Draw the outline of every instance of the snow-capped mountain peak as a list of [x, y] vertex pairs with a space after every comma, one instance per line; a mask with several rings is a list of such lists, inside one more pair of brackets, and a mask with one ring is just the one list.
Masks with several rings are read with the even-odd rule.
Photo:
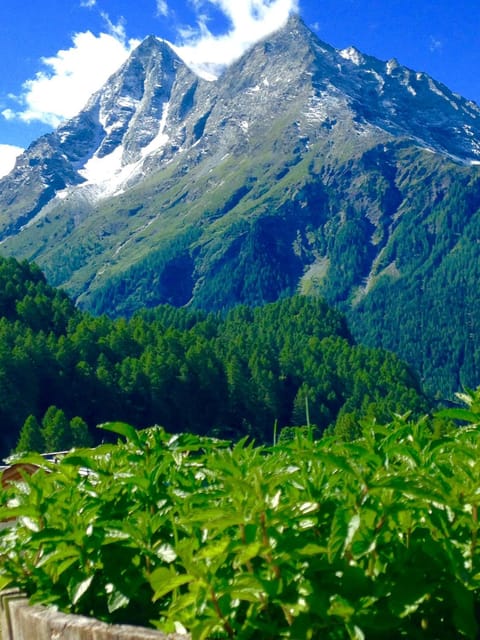
[[270, 143], [275, 136], [278, 148], [298, 148], [298, 158], [316, 147], [318, 153], [334, 158], [343, 153], [347, 139], [352, 154], [377, 143], [399, 137], [465, 164], [480, 162], [480, 109], [423, 73], [417, 73], [401, 65], [394, 59], [384, 62], [363, 54], [353, 47], [337, 50], [317, 38], [298, 17], [291, 17], [284, 28], [258, 43], [216, 78], [211, 73], [206, 80], [186, 65], [171, 44], [154, 36], [145, 39], [126, 62], [90, 100], [82, 111], [51, 134], [36, 141], [17, 161], [15, 169], [0, 182], [0, 200], [9, 201], [17, 191], [29, 190], [28, 202], [4, 227], [9, 233], [41, 213], [45, 205], [59, 192], [95, 200], [123, 192], [172, 163], [177, 163], [178, 171], [185, 172], [201, 163], [207, 173], [226, 156], [253, 153], [256, 146]]

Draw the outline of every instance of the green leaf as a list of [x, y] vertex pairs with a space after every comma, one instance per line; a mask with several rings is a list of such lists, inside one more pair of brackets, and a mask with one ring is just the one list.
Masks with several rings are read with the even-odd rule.
[[162, 543], [159, 547], [155, 548], [155, 552], [158, 557], [164, 562], [169, 564], [173, 562], [177, 559], [177, 554], [172, 546], [166, 543]]
[[451, 409], [445, 409], [440, 411], [435, 414], [436, 417], [444, 418], [448, 418], [452, 419], [459, 420], [471, 423], [480, 423], [480, 415], [467, 409], [455, 408]]
[[348, 624], [347, 627], [350, 639], [351, 640], [365, 640], [365, 635], [361, 629], [356, 625], [352, 625]]
[[337, 555], [343, 550], [348, 531], [348, 525], [350, 520], [348, 511], [343, 506], [339, 506], [335, 512], [332, 523], [330, 536], [328, 542], [328, 556], [331, 563]]
[[230, 544], [230, 540], [228, 538], [224, 538], [210, 545], [206, 545], [197, 553], [197, 557], [203, 559], [213, 559], [223, 555]]
[[53, 528], [46, 528], [40, 530], [32, 536], [32, 540], [36, 543], [45, 542], [60, 542], [65, 540], [66, 534], [64, 530]]
[[105, 528], [104, 534], [104, 538], [103, 545], [113, 544], [119, 542], [131, 541], [131, 535], [126, 531], [118, 530], [120, 529]]
[[44, 554], [39, 560], [36, 567], [40, 567], [51, 564], [55, 566], [60, 566], [57, 564], [64, 561], [73, 559], [74, 561], [80, 557], [81, 550], [75, 546], [67, 546], [67, 547], [56, 549], [52, 552], [48, 554]]
[[51, 470], [55, 468], [56, 464], [48, 460], [43, 456], [39, 454], [35, 453], [23, 453], [21, 454], [14, 454], [5, 460], [8, 465], [21, 464], [29, 464], [38, 466], [40, 468]]
[[0, 574], [0, 591], [4, 590], [7, 587], [13, 583], [14, 583], [14, 579], [12, 576]]
[[153, 572], [149, 577], [150, 584], [154, 592], [153, 601], [155, 602], [177, 588], [193, 581], [194, 577], [188, 574], [176, 574], [164, 567], [160, 567]]
[[265, 595], [265, 591], [262, 584], [254, 575], [245, 573], [236, 576], [229, 590], [230, 598], [242, 600], [254, 603], [262, 601]]
[[361, 522], [360, 516], [358, 514], [354, 514], [348, 523], [347, 534], [345, 538], [344, 545], [344, 550], [349, 547], [354, 537], [360, 526]]
[[126, 607], [130, 602], [130, 598], [123, 593], [117, 588], [113, 584], [108, 583], [105, 588], [108, 595], [107, 604], [108, 609], [109, 613], [113, 613], [119, 609]]
[[349, 601], [339, 595], [335, 595], [330, 598], [330, 606], [327, 612], [329, 616], [337, 616], [347, 621], [351, 619], [355, 612], [355, 609]]
[[389, 474], [378, 480], [369, 487], [370, 492], [374, 492], [380, 488], [385, 489], [392, 489], [403, 494], [407, 497], [415, 498], [430, 503], [434, 501], [442, 504], [448, 501], [448, 496], [444, 495], [439, 489], [437, 485], [431, 478], [425, 479], [418, 476], [407, 477], [399, 475]]
[[55, 564], [49, 566], [50, 570], [52, 571], [52, 575], [57, 579], [67, 570], [74, 564], [78, 563], [78, 554], [70, 556], [72, 557], [67, 557], [62, 561], [57, 564], [58, 560], [55, 561]]
[[0, 522], [4, 522], [18, 518], [25, 517], [34, 518], [38, 516], [38, 511], [36, 507], [32, 505], [28, 504], [22, 504], [18, 506], [6, 507], [0, 507]]
[[248, 562], [259, 555], [260, 552], [263, 548], [263, 544], [257, 541], [240, 547], [235, 559], [236, 566], [239, 566]]
[[317, 502], [304, 502], [296, 506], [296, 508], [300, 513], [302, 516], [310, 514], [316, 512], [320, 509], [320, 504]]
[[68, 454], [62, 461], [62, 465], [69, 465], [77, 467], [83, 467], [86, 469], [94, 469], [98, 466], [98, 462], [94, 456], [90, 456], [82, 454], [77, 451], [72, 454]]
[[33, 532], [39, 532], [40, 530], [40, 525], [38, 521], [38, 519], [34, 519], [30, 517], [24, 516], [20, 516], [19, 521], [22, 525], [28, 529]]
[[87, 592], [91, 585], [94, 578], [94, 574], [90, 576], [74, 586], [73, 588], [70, 588], [70, 594], [71, 600], [73, 605], [76, 605], [83, 595]]
[[141, 446], [141, 443], [139, 435], [136, 429], [132, 426], [126, 423], [117, 421], [118, 422], [109, 422], [98, 425], [98, 428], [115, 433], [124, 437], [129, 441], [138, 446]]
[[322, 453], [321, 460], [326, 464], [327, 464], [336, 471], [342, 471], [347, 474], [358, 475], [356, 471], [353, 467], [348, 460], [347, 456], [338, 455], [331, 453]]
[[310, 543], [301, 548], [298, 549], [297, 552], [300, 556], [311, 557], [319, 555], [323, 555], [327, 553], [327, 547], [318, 545], [319, 544]]

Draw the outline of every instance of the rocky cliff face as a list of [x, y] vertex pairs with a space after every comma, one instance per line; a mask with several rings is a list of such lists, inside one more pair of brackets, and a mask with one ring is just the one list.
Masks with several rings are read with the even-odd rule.
[[[241, 302], [259, 304], [296, 291], [320, 293], [347, 311], [358, 335], [376, 344], [398, 349], [412, 363], [409, 344], [399, 345], [371, 331], [371, 324], [399, 313], [395, 306], [400, 286], [408, 302], [417, 284], [444, 270], [442, 295], [449, 296], [448, 261], [468, 249], [468, 259], [478, 263], [471, 237], [476, 234], [480, 154], [480, 109], [426, 75], [404, 68], [394, 60], [383, 62], [351, 48], [339, 51], [322, 42], [297, 18], [291, 18], [284, 28], [256, 45], [214, 81], [203, 80], [185, 65], [168, 43], [149, 36], [76, 117], [34, 143], [18, 160], [14, 170], [0, 182], [0, 251], [39, 262], [52, 283], [67, 288], [81, 305], [98, 312], [129, 313], [142, 306], [168, 302], [178, 305], [190, 304], [215, 309]], [[451, 221], [461, 206], [465, 225]], [[409, 316], [414, 324], [417, 312], [411, 309]]]

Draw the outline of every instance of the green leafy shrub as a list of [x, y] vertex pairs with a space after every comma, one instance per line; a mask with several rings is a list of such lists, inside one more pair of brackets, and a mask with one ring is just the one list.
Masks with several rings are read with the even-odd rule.
[[140, 432], [120, 422], [106, 427], [126, 437], [125, 442], [69, 452], [56, 466], [34, 456], [24, 459], [41, 464], [43, 470], [5, 489], [0, 518], [18, 518], [14, 526], [2, 531], [0, 541], [0, 586], [15, 585], [27, 592], [33, 603], [43, 603], [110, 621], [152, 625], [167, 631], [188, 630], [194, 640], [213, 638], [301, 639], [386, 638], [477, 638], [479, 630], [476, 614], [480, 606], [479, 494], [480, 478], [480, 429], [475, 425], [436, 436], [431, 421], [398, 417], [385, 428], [365, 421], [361, 437], [351, 443], [325, 437], [315, 442], [299, 430], [294, 438], [269, 449], [242, 441], [238, 444], [185, 434], [171, 436], [158, 426]]

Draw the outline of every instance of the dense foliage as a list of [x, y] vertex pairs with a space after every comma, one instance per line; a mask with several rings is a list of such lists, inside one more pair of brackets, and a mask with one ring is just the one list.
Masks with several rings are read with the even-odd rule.
[[105, 426], [125, 436], [127, 442], [73, 451], [55, 465], [34, 456], [23, 460], [40, 464], [44, 469], [5, 490], [1, 518], [17, 518], [17, 523], [0, 534], [0, 586], [16, 584], [36, 602], [53, 604], [64, 610], [94, 616], [106, 620], [156, 626], [167, 631], [190, 632], [193, 639], [220, 638], [292, 639], [477, 638], [480, 629], [477, 615], [480, 605], [479, 493], [480, 475], [480, 401], [477, 396], [470, 410], [447, 411], [442, 420], [454, 416], [475, 424], [439, 435], [435, 420], [399, 418], [382, 427], [366, 419], [360, 438], [346, 444], [330, 436], [314, 442], [311, 432], [270, 448], [255, 448], [244, 441], [236, 444], [186, 434], [171, 436], [158, 427], [139, 432], [124, 423]]
[[392, 354], [354, 344], [342, 316], [319, 299], [295, 297], [252, 310], [241, 306], [222, 316], [164, 306], [124, 320], [95, 317], [77, 310], [65, 294], [49, 287], [38, 268], [10, 259], [0, 261], [0, 387], [1, 451], [4, 455], [17, 446], [22, 450], [56, 450], [88, 444], [88, 428], [108, 420], [123, 420], [143, 427], [159, 423], [173, 433], [181, 430], [236, 439], [248, 434], [263, 442], [271, 442], [275, 423], [278, 428], [309, 422], [321, 431], [333, 427], [347, 438], [354, 435], [358, 418], [372, 414], [383, 420], [393, 412], [424, 411], [427, 405], [410, 370]]
[[[439, 392], [442, 397], [453, 397], [453, 392], [464, 386], [473, 386], [480, 377], [479, 323], [480, 301], [477, 292], [480, 274], [480, 181], [456, 180], [443, 192], [438, 193], [434, 202], [428, 202], [420, 186], [412, 196], [417, 205], [403, 215], [377, 265], [378, 275], [372, 283], [371, 291], [348, 314], [349, 325], [355, 335], [362, 343], [383, 347], [394, 351], [417, 371], [428, 391]], [[343, 250], [349, 250], [348, 240], [343, 246]], [[329, 298], [333, 303], [335, 296], [330, 294]]]

